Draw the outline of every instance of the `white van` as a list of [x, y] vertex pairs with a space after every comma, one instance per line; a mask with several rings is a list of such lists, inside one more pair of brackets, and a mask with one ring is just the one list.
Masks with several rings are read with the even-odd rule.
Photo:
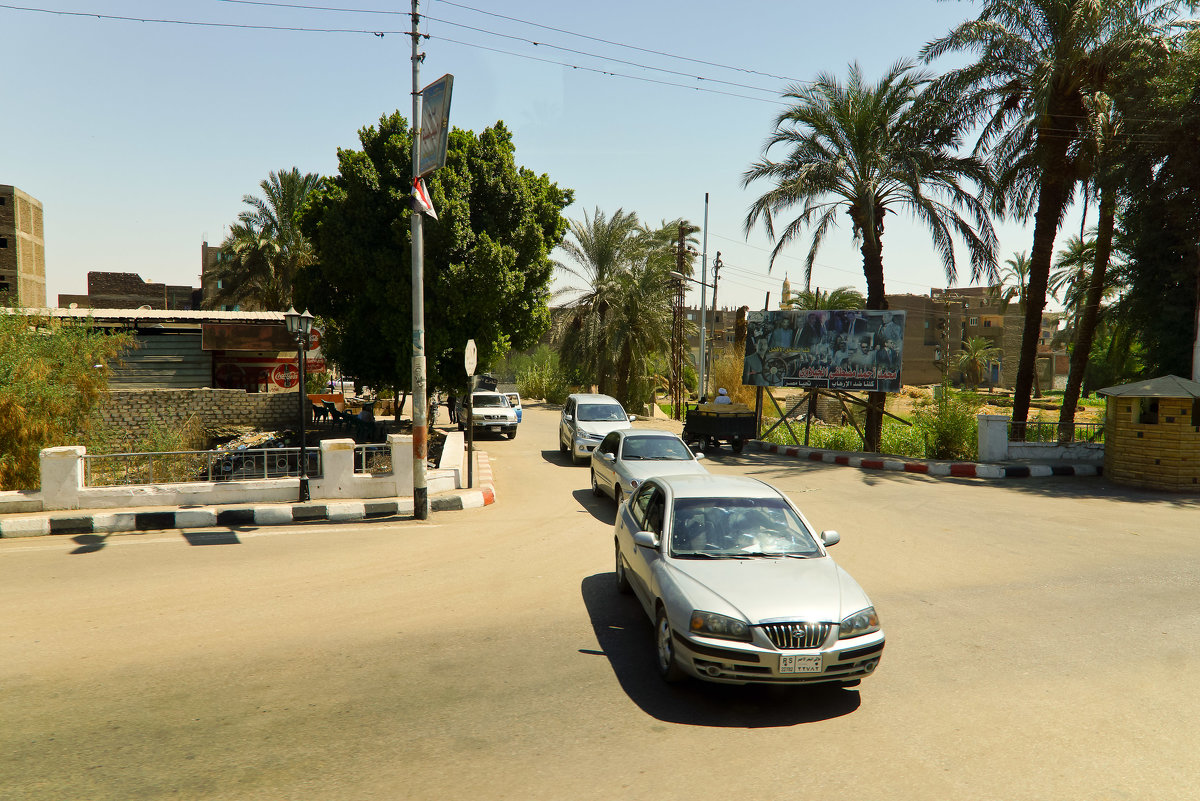
[[[475, 432], [487, 431], [506, 434], [509, 439], [516, 439], [518, 422], [517, 412], [503, 393], [488, 391], [476, 391], [471, 394], [471, 423]], [[466, 430], [466, 408], [462, 407], [458, 416], [458, 430]]]
[[636, 417], [627, 414], [618, 400], [608, 395], [580, 393], [569, 395], [560, 418], [559, 439], [560, 453], [570, 453], [573, 463], [581, 464], [588, 460], [592, 451], [608, 433], [614, 430], [629, 428]]

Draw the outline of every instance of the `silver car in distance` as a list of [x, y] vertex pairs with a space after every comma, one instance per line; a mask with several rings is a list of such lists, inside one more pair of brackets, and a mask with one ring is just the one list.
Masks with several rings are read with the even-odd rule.
[[708, 475], [659, 476], [645, 480], [618, 511], [615, 529], [615, 567], [618, 590], [634, 593], [653, 623], [657, 670], [668, 683], [690, 676], [714, 682], [793, 684], [836, 683], [851, 687], [876, 670], [886, 641], [870, 599], [850, 575], [828, 556], [825, 549], [840, 540], [835, 530], [814, 536], [811, 525], [783, 493], [763, 482], [748, 477]]
[[642, 429], [624, 429], [610, 432], [591, 453], [591, 485], [594, 496], [609, 495], [620, 505], [645, 480], [655, 475], [704, 474], [708, 472], [700, 462], [705, 454], [692, 452], [678, 435], [665, 431]]

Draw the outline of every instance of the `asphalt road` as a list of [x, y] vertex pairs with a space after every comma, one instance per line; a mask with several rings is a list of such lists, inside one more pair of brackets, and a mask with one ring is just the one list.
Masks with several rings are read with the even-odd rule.
[[709, 469], [758, 475], [790, 492], [817, 527], [839, 529], [844, 540], [831, 551], [872, 595], [889, 638], [882, 665], [857, 691], [661, 685], [652, 667], [651, 630], [638, 605], [612, 589], [612, 503], [590, 495], [587, 470], [560, 457], [555, 440], [556, 413], [530, 404], [517, 440], [482, 439], [495, 470], [497, 505], [398, 524], [334, 525], [0, 541], [0, 800], [31, 801], [169, 799], [726, 799], [732, 797], [892, 799], [1194, 799], [1200, 782], [1200, 610], [1200, 500], [1128, 490], [1091, 477], [976, 482], [830, 466], [750, 453], [714, 457]]

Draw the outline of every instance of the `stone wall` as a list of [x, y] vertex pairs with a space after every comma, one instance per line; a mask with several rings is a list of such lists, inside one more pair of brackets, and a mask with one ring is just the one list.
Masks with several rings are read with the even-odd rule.
[[241, 429], [271, 430], [294, 429], [298, 426], [299, 401], [296, 393], [249, 393], [240, 389], [184, 389], [113, 390], [109, 392], [106, 400], [99, 405], [98, 420], [105, 426], [129, 433], [130, 438], [136, 438], [149, 432], [152, 425], [161, 429], [180, 428], [195, 416], [207, 432]]

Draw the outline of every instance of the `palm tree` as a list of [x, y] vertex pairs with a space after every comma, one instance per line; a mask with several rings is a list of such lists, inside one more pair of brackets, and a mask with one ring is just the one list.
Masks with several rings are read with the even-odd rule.
[[241, 213], [221, 246], [221, 259], [209, 279], [219, 287], [205, 305], [211, 308], [235, 304], [246, 310], [283, 310], [292, 305], [292, 286], [297, 273], [315, 261], [315, 254], [310, 242], [301, 233], [298, 222], [299, 212], [310, 193], [319, 188], [322, 179], [316, 174], [300, 174], [296, 168], [287, 171], [271, 172], [260, 184], [264, 197], [245, 195], [242, 201], [252, 208]]
[[676, 281], [670, 274], [675, 266], [672, 253], [651, 249], [641, 258], [616, 274], [612, 293], [608, 331], [616, 358], [614, 396], [629, 408], [636, 408], [653, 390], [650, 366], [656, 356], [670, 353], [672, 333], [672, 311], [675, 299]]
[[791, 303], [790, 308], [800, 310], [812, 310], [863, 309], [866, 304], [866, 298], [857, 290], [849, 286], [845, 286], [822, 292], [819, 288], [812, 291], [807, 290], [791, 293]]
[[1078, 298], [1075, 304], [1077, 323], [1067, 383], [1060, 412], [1059, 439], [1073, 439], [1074, 418], [1095, 332], [1100, 316], [1101, 303], [1109, 287], [1107, 281], [1109, 264], [1113, 250], [1118, 182], [1118, 138], [1121, 134], [1121, 123], [1110, 98], [1101, 92], [1085, 99], [1089, 114], [1091, 136], [1085, 140], [1081, 149], [1093, 166], [1090, 183], [1091, 192], [1099, 201], [1099, 220], [1093, 250], [1093, 262], [1085, 285], [1086, 295]]
[[962, 371], [970, 388], [975, 389], [987, 374], [987, 369], [992, 362], [1000, 358], [1003, 353], [1003, 349], [994, 345], [992, 341], [985, 337], [971, 337], [960, 351], [953, 357], [955, 366], [958, 370]]
[[989, 296], [991, 300], [998, 302], [1001, 314], [1005, 313], [1009, 304], [1016, 300], [1020, 308], [1024, 307], [1025, 297], [1029, 273], [1029, 259], [1025, 251], [1014, 253], [1012, 258], [1005, 260], [1004, 266], [1000, 268], [998, 275], [997, 282], [989, 288]]
[[[743, 175], [743, 186], [764, 178], [773, 186], [753, 203], [744, 223], [747, 234], [760, 220], [775, 243], [770, 262], [806, 230], [812, 234], [806, 264], [806, 284], [810, 282], [815, 257], [842, 210], [852, 221], [852, 235], [862, 254], [868, 309], [886, 309], [883, 261], [884, 220], [888, 213], [909, 212], [927, 228], [951, 284], [958, 280], [953, 234], [965, 242], [971, 254], [972, 280], [995, 274], [995, 238], [985, 205], [962, 186], [966, 180], [985, 188], [990, 180], [987, 170], [976, 157], [957, 155], [961, 129], [955, 104], [910, 63], [901, 60], [874, 85], [866, 83], [858, 66], [851, 65], [845, 86], [831, 74], [823, 73], [809, 86], [792, 85], [783, 96], [796, 102], [776, 117], [774, 132], [765, 145], [764, 156]], [[882, 425], [884, 392], [869, 392], [865, 449], [878, 451]], [[777, 233], [776, 217], [798, 207], [800, 212]], [[781, 161], [766, 156], [776, 144], [789, 148]]]
[[618, 288], [617, 275], [636, 260], [643, 248], [642, 233], [636, 214], [619, 209], [609, 218], [597, 207], [590, 218], [585, 210], [583, 220], [570, 220], [568, 237], [560, 246], [572, 263], [556, 262], [556, 267], [585, 283], [583, 287], [568, 287], [558, 291], [556, 295], [578, 293], [556, 325], [555, 335], [564, 365], [598, 387], [602, 393], [609, 393], [612, 376], [608, 314]]
[[1107, 77], [1139, 47], [1153, 40], [1158, 26], [1172, 20], [1182, 0], [983, 0], [982, 14], [922, 48], [922, 56], [927, 62], [947, 53], [965, 50], [978, 52], [978, 62], [949, 72], [942, 81], [946, 90], [963, 98], [968, 110], [984, 124], [975, 153], [988, 152], [997, 174], [993, 206], [998, 212], [1010, 207], [1021, 220], [1033, 215], [1035, 221], [1020, 359], [1015, 389], [1013, 421], [1026, 422], [1036, 365], [1037, 347], [1056, 235], [1071, 199], [1079, 166], [1074, 151], [1087, 130], [1087, 94], [1104, 89]]

